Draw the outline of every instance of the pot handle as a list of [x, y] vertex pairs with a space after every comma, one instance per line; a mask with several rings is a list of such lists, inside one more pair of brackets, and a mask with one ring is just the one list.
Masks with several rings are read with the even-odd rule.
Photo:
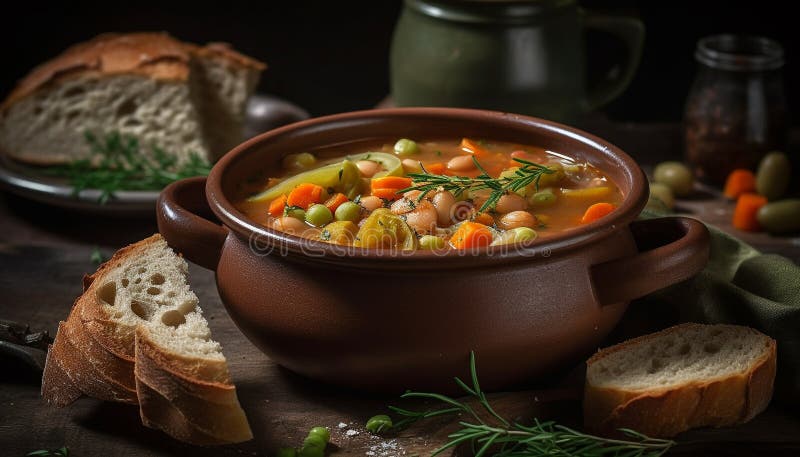
[[211, 270], [216, 270], [220, 257], [223, 244], [227, 236], [227, 230], [219, 224], [209, 206], [205, 193], [206, 177], [193, 177], [174, 182], [164, 188], [160, 194], [157, 205], [157, 218], [159, 231], [171, 247], [182, 254], [190, 261]]
[[689, 278], [702, 270], [708, 262], [710, 249], [710, 235], [705, 225], [696, 219], [685, 217], [665, 217], [635, 221], [629, 226], [640, 253], [591, 266], [590, 272], [598, 302], [602, 305], [606, 305], [633, 300]]

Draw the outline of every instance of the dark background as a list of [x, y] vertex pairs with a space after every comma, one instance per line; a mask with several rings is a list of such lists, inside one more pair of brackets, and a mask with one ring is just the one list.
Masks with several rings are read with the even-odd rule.
[[[174, 2], [60, 2], [51, 6], [38, 2], [16, 3], [14, 14], [8, 14], [0, 27], [0, 63], [0, 92], [4, 96], [31, 67], [55, 55], [69, 45], [108, 31], [165, 30], [182, 39], [196, 42], [227, 41], [243, 52], [267, 62], [270, 68], [263, 75], [259, 90], [287, 99], [318, 115], [371, 107], [388, 95], [388, 53], [393, 27], [401, 7], [401, 0], [386, 0], [366, 2], [337, 1], [250, 2], [227, 0], [211, 4]], [[792, 86], [800, 75], [796, 44], [800, 35], [800, 25], [788, 2], [770, 1], [744, 2], [708, 1], [680, 2], [584, 0], [580, 4], [590, 10], [627, 14], [641, 18], [648, 30], [640, 69], [628, 91], [605, 109], [611, 118], [628, 121], [678, 121], [695, 71], [693, 52], [697, 39], [706, 35], [725, 32], [765, 35], [781, 42], [786, 50], [785, 82], [794, 124], [800, 119], [800, 92]], [[614, 50], [613, 42], [590, 36], [590, 50], [598, 50], [589, 64], [604, 60], [605, 54]]]

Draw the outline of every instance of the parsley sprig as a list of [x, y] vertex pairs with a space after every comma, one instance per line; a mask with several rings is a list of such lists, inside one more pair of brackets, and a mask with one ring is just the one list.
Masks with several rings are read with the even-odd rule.
[[113, 132], [101, 138], [90, 132], [86, 132], [85, 137], [91, 149], [91, 156], [70, 163], [49, 168], [47, 173], [54, 176], [64, 177], [68, 179], [75, 196], [85, 189], [96, 189], [101, 191], [98, 202], [102, 204], [113, 198], [116, 192], [123, 190], [137, 191], [146, 190], [159, 190], [174, 181], [184, 178], [209, 174], [211, 166], [196, 153], [189, 154], [189, 159], [179, 165], [176, 157], [155, 146], [151, 146], [151, 154], [144, 154], [137, 138]]
[[508, 192], [515, 192], [535, 183], [537, 190], [539, 181], [543, 175], [555, 173], [555, 169], [519, 158], [512, 159], [521, 165], [512, 175], [492, 178], [473, 155], [472, 159], [481, 174], [475, 177], [442, 175], [429, 173], [420, 162], [422, 173], [407, 173], [416, 184], [397, 192], [402, 193], [414, 190], [421, 191], [420, 199], [424, 198], [428, 193], [440, 190], [446, 190], [452, 192], [457, 197], [468, 191], [475, 191], [487, 189], [491, 190], [489, 197], [481, 206], [480, 211], [484, 211], [495, 206], [500, 198]]
[[443, 404], [442, 408], [423, 411], [415, 411], [389, 406], [392, 411], [405, 418], [394, 424], [393, 429], [401, 429], [421, 419], [452, 414], [458, 414], [467, 417], [459, 422], [459, 429], [449, 435], [449, 440], [433, 452], [433, 456], [462, 444], [471, 445], [474, 457], [489, 455], [496, 457], [522, 457], [545, 456], [580, 457], [656, 457], [662, 455], [675, 445], [675, 441], [651, 438], [630, 429], [619, 429], [629, 439], [614, 439], [596, 436], [580, 432], [552, 421], [540, 421], [534, 418], [534, 423], [528, 426], [506, 420], [494, 410], [480, 386], [477, 375], [474, 351], [470, 356], [471, 387], [456, 376], [455, 382], [470, 396], [476, 399], [481, 407], [491, 417], [491, 423], [468, 404], [448, 396], [440, 394], [409, 391], [400, 398], [414, 398], [437, 401]]

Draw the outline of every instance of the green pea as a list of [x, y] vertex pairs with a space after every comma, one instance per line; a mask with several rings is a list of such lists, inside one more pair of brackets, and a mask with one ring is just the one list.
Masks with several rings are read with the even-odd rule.
[[325, 205], [321, 204], [315, 204], [310, 206], [306, 212], [305, 217], [305, 221], [317, 227], [320, 227], [332, 221], [333, 217], [332, 213]]
[[537, 232], [528, 227], [516, 227], [516, 228], [508, 230], [499, 234], [491, 244], [492, 246], [512, 244], [533, 240], [537, 238], [538, 236]]
[[287, 447], [282, 447], [284, 448], [279, 448], [277, 452], [276, 453], [276, 457], [295, 457], [297, 453], [296, 449]]
[[302, 446], [297, 453], [298, 457], [320, 457], [324, 456], [325, 447], [327, 443], [318, 435], [309, 435], [304, 441]]
[[299, 207], [286, 207], [284, 214], [287, 216], [295, 218], [300, 220], [304, 220], [306, 216], [306, 211]]
[[366, 425], [366, 429], [370, 432], [374, 434], [379, 434], [392, 428], [393, 424], [391, 418], [386, 415], [377, 415], [372, 417], [367, 421]]
[[[650, 195], [648, 203], [649, 207], [651, 204], [651, 200], [656, 200], [661, 203], [661, 206], [671, 209], [674, 208], [675, 198], [670, 187], [661, 183], [650, 183], [649, 187], [650, 189]], [[654, 205], [658, 206], [656, 202]]]
[[771, 152], [764, 157], [760, 162], [756, 176], [756, 188], [757, 192], [765, 197], [769, 200], [774, 200], [783, 196], [787, 189], [791, 178], [791, 165], [788, 156], [781, 152]]
[[294, 170], [300, 170], [309, 168], [313, 166], [316, 162], [316, 157], [310, 153], [304, 152], [305, 153], [291, 154], [285, 157], [282, 162], [283, 167], [287, 169]]
[[335, 212], [335, 217], [337, 221], [349, 221], [354, 222], [358, 220], [360, 216], [361, 211], [361, 207], [357, 204], [353, 202], [348, 201], [338, 206]]
[[541, 207], [545, 207], [553, 205], [556, 202], [557, 198], [552, 189], [547, 188], [533, 194], [529, 199], [529, 204], [533, 206]]
[[313, 428], [309, 431], [308, 436], [311, 437], [312, 435], [319, 436], [327, 444], [330, 440], [330, 434], [329, 430], [325, 427], [318, 426]]
[[690, 194], [693, 188], [694, 178], [689, 168], [682, 163], [673, 161], [663, 162], [657, 165], [654, 170], [654, 182], [668, 186], [676, 196], [685, 196]]
[[408, 155], [415, 154], [419, 152], [419, 147], [415, 141], [408, 139], [404, 138], [397, 141], [394, 146], [394, 152], [398, 155], [403, 156]]
[[440, 249], [445, 247], [445, 241], [441, 238], [437, 236], [429, 235], [423, 235], [419, 240], [419, 247], [422, 249]]
[[757, 214], [757, 219], [760, 225], [768, 232], [778, 234], [795, 232], [800, 231], [800, 199], [787, 199], [770, 203], [760, 208]]

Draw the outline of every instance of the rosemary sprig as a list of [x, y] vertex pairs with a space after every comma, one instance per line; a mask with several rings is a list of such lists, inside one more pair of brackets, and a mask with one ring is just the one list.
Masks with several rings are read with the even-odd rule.
[[402, 193], [414, 190], [421, 191], [420, 199], [424, 198], [428, 193], [440, 190], [448, 190], [458, 197], [465, 192], [487, 189], [491, 190], [489, 197], [480, 208], [480, 212], [494, 207], [499, 199], [509, 191], [514, 192], [524, 188], [533, 183], [538, 191], [539, 181], [542, 175], [555, 173], [554, 169], [519, 158], [512, 159], [521, 165], [512, 176], [492, 178], [473, 155], [472, 159], [481, 174], [475, 177], [439, 175], [429, 173], [420, 162], [422, 173], [408, 173], [414, 182], [420, 183], [397, 192]]
[[190, 154], [188, 161], [178, 166], [177, 158], [166, 153], [163, 149], [153, 146], [150, 155], [141, 153], [139, 141], [134, 137], [113, 132], [101, 139], [91, 132], [86, 132], [85, 137], [91, 149], [91, 156], [85, 159], [77, 160], [67, 164], [50, 167], [46, 174], [68, 178], [74, 196], [87, 189], [97, 189], [101, 191], [98, 202], [102, 204], [114, 197], [115, 192], [123, 190], [159, 190], [174, 181], [192, 176], [207, 175], [210, 171], [210, 166], [205, 160], [195, 153]]
[[415, 411], [389, 406], [392, 411], [405, 418], [395, 423], [394, 429], [400, 429], [422, 419], [450, 414], [461, 414], [472, 419], [459, 421], [460, 429], [448, 435], [449, 441], [434, 451], [432, 457], [463, 443], [471, 445], [475, 457], [490, 455], [494, 457], [522, 457], [545, 456], [580, 457], [656, 457], [662, 455], [675, 445], [675, 441], [651, 438], [630, 429], [619, 429], [628, 439], [611, 439], [583, 433], [551, 421], [540, 421], [536, 418], [533, 425], [527, 426], [515, 422], [511, 423], [498, 414], [492, 407], [480, 387], [478, 380], [474, 352], [470, 356], [471, 387], [456, 376], [455, 381], [469, 396], [476, 398], [481, 407], [496, 421], [497, 425], [488, 423], [469, 405], [446, 395], [409, 391], [400, 398], [418, 398], [432, 400], [444, 403], [442, 408], [424, 411]]

